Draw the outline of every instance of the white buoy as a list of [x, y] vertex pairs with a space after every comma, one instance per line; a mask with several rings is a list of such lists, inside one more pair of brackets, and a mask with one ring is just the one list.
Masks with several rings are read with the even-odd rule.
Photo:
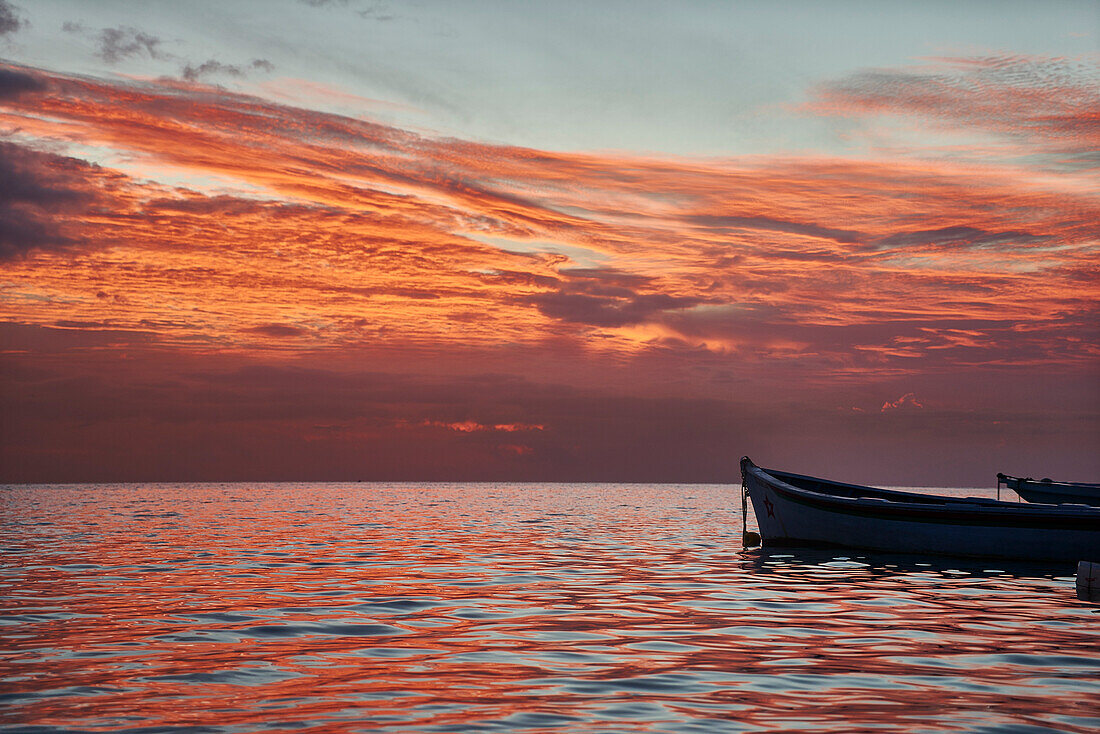
[[1076, 588], [1078, 599], [1093, 601], [1100, 601], [1100, 562], [1079, 561], [1077, 571]]

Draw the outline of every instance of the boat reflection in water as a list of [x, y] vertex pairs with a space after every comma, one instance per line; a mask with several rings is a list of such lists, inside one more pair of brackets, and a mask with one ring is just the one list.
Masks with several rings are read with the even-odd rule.
[[1095, 732], [1097, 680], [1096, 609], [1075, 599], [1072, 577], [945, 560], [921, 566], [887, 556], [805, 549], [740, 551], [740, 519], [731, 511], [732, 487], [715, 485], [362, 484], [108, 485], [3, 488], [0, 534], [0, 622], [3, 626], [0, 726], [85, 731], [167, 730], [168, 726], [215, 732], [305, 729], [326, 732], [525, 731], [691, 732], [810, 729], [820, 732], [1002, 730], [1016, 728]]
[[843, 483], [756, 466], [747, 456], [741, 460], [744, 493], [751, 500], [762, 540], [767, 545], [818, 545], [861, 548], [888, 552], [1069, 562], [1071, 566], [1080, 560], [1100, 559], [1100, 509], [1081, 505], [1036, 505], [969, 497], [965, 498], [881, 489]]

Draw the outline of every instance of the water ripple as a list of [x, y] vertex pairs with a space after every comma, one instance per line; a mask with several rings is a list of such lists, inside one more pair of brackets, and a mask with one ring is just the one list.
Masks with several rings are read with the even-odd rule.
[[741, 549], [737, 493], [732, 487], [650, 485], [362, 484], [343, 485], [96, 485], [0, 488], [0, 639], [0, 726], [17, 731], [243, 732], [266, 731], [524, 731], [689, 732], [813, 730], [1092, 732], [1099, 726], [1100, 634], [1096, 607], [1075, 599], [1070, 569], [820, 552], [781, 553]]

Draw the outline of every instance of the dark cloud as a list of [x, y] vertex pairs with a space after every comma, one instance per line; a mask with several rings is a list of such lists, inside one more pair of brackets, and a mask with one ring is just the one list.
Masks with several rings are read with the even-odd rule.
[[823, 262], [841, 263], [849, 259], [846, 255], [821, 249], [791, 249], [782, 247], [768, 248], [769, 258], [775, 261], [808, 262], [818, 263]]
[[[42, 355], [62, 354], [67, 358], [82, 350], [99, 350], [109, 347], [147, 345], [154, 341], [155, 333], [145, 330], [123, 329], [99, 322], [59, 321], [53, 326], [42, 326], [4, 322], [0, 322], [0, 343], [5, 349], [30, 352]], [[43, 371], [39, 369], [32, 372], [36, 374]]]
[[787, 221], [761, 216], [750, 216], [695, 215], [686, 218], [689, 222], [711, 228], [728, 228], [772, 231], [830, 239], [843, 243], [856, 243], [864, 239], [864, 235], [857, 231], [824, 227], [819, 225]]
[[16, 13], [16, 7], [12, 5], [4, 0], [0, 0], [0, 37], [17, 32], [27, 25], [27, 21], [19, 17]]
[[572, 287], [590, 292], [608, 293], [607, 288], [620, 288], [629, 289], [647, 285], [652, 282], [652, 278], [643, 274], [628, 273], [606, 268], [568, 268], [560, 270], [562, 275], [571, 279]]
[[243, 77], [250, 71], [259, 71], [269, 73], [273, 71], [276, 66], [266, 59], [255, 59], [245, 66], [228, 64], [211, 59], [196, 66], [189, 63], [181, 70], [181, 77], [189, 81], [198, 81], [204, 77], [215, 75], [225, 75], [235, 77]]
[[379, 2], [375, 2], [369, 7], [356, 11], [361, 18], [382, 22], [394, 20], [396, 17], [385, 3]]
[[188, 81], [196, 81], [202, 76], [225, 73], [234, 76], [241, 76], [243, 73], [239, 67], [225, 64], [212, 59], [196, 66], [188, 63], [181, 71], [181, 76]]
[[[396, 16], [392, 13], [387, 3], [376, 1], [364, 7], [360, 7], [355, 11], [358, 16], [365, 19], [383, 22], [394, 20]], [[350, 6], [349, 0], [298, 0], [299, 3], [315, 8], [333, 8]]]
[[970, 248], [997, 247], [1009, 244], [1024, 245], [1037, 244], [1051, 240], [1046, 236], [1038, 236], [1022, 231], [993, 232], [967, 226], [951, 226], [937, 229], [898, 233], [877, 240], [874, 245], [880, 249], [924, 247], [941, 247], [945, 246]]
[[688, 308], [703, 303], [702, 299], [691, 297], [677, 297], [661, 294], [635, 295], [629, 298], [612, 298], [573, 293], [558, 292], [532, 296], [527, 300], [547, 316], [569, 322], [606, 327], [615, 327], [641, 323], [651, 320], [655, 315], [665, 311]]
[[293, 326], [274, 323], [246, 329], [247, 332], [260, 335], [281, 338], [286, 338], [299, 337], [308, 333], [304, 330]]
[[10, 258], [36, 248], [56, 248], [75, 244], [75, 239], [66, 221], [84, 211], [97, 200], [94, 186], [88, 179], [96, 172], [94, 167], [82, 161], [42, 152], [12, 143], [0, 142], [0, 259]]
[[639, 293], [638, 289], [653, 280], [646, 277], [609, 270], [593, 269], [576, 269], [561, 272], [567, 278], [560, 282], [558, 290], [534, 295], [523, 299], [547, 316], [569, 322], [608, 327], [615, 327], [646, 322], [663, 312], [687, 309], [705, 302], [703, 298], [674, 296], [663, 293]]
[[273, 217], [286, 210], [291, 210], [297, 212], [314, 211], [318, 208], [236, 197], [225, 195], [215, 196], [193, 196], [189, 198], [158, 198], [148, 200], [146, 206], [149, 210], [173, 214], [179, 213], [209, 215], [225, 217], [235, 217], [262, 214]]
[[477, 274], [479, 278], [485, 282], [509, 285], [537, 286], [547, 288], [555, 287], [561, 283], [560, 279], [528, 272], [508, 270], [495, 270], [488, 273]]
[[[706, 341], [727, 342], [744, 365], [750, 362], [774, 363], [775, 345], [780, 344], [786, 357], [797, 355], [798, 366], [809, 374], [816, 370], [837, 378], [842, 370], [854, 370], [853, 375], [891, 366], [908, 370], [917, 361], [923, 374], [949, 374], [962, 365], [1020, 366], [1042, 362], [1090, 364], [1098, 330], [1095, 306], [1081, 303], [1047, 322], [1042, 330], [1020, 330], [1020, 323], [1008, 318], [993, 318], [886, 313], [851, 324], [819, 324], [815, 312], [804, 307], [758, 305], [705, 308], [656, 314], [655, 320], [683, 338], [685, 345]], [[978, 309], [989, 295], [978, 290], [970, 301], [941, 302], [942, 308], [959, 313]]]
[[[161, 39], [131, 27], [121, 26], [117, 28], [106, 28], [101, 30], [97, 36], [98, 48], [96, 54], [108, 63], [117, 63], [132, 56], [144, 54], [153, 59], [165, 58], [159, 49]], [[80, 26], [71, 26], [71, 30], [76, 30]], [[67, 23], [63, 28], [70, 30]]]
[[[393, 20], [395, 16], [390, 13], [388, 5], [385, 2], [371, 2], [369, 6], [360, 8], [355, 12], [362, 18], [379, 21], [386, 21]], [[349, 0], [298, 0], [299, 3], [315, 8], [322, 8], [347, 7], [349, 4]]]
[[9, 98], [15, 98], [25, 93], [42, 91], [47, 87], [44, 83], [32, 75], [11, 69], [0, 68], [0, 99]]

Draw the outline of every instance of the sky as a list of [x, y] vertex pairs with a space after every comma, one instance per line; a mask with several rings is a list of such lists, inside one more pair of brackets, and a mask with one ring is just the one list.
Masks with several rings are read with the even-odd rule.
[[0, 482], [428, 480], [738, 482], [742, 454], [763, 466], [886, 486], [995, 486], [995, 473], [1096, 482], [1100, 473], [1100, 2], [397, 2], [341, 0], [82, 2], [0, 0]]

